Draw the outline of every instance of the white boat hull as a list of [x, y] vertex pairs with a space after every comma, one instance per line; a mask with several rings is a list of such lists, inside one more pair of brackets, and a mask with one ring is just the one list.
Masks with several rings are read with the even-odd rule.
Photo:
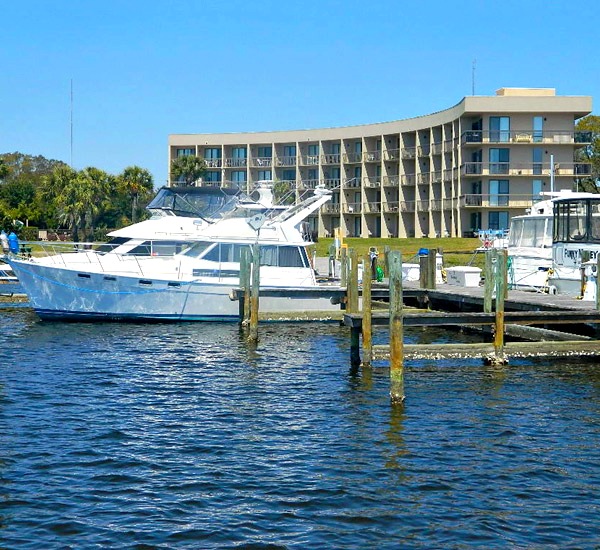
[[[230, 298], [231, 291], [240, 285], [237, 279], [214, 281], [183, 281], [70, 270], [15, 259], [11, 264], [21, 283], [27, 290], [31, 305], [42, 319], [172, 321], [237, 321], [239, 317], [239, 303]], [[260, 297], [260, 313], [305, 313], [313, 311], [335, 311], [340, 309], [340, 305], [333, 305], [331, 298], [336, 294], [334, 286], [331, 292], [315, 298], [280, 296]], [[323, 287], [302, 287], [304, 292]], [[286, 287], [260, 287], [282, 289]]]

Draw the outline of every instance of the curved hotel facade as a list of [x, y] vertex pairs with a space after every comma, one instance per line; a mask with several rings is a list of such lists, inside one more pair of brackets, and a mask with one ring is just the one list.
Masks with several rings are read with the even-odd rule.
[[332, 190], [333, 197], [310, 222], [320, 236], [332, 236], [336, 227], [349, 237], [413, 237], [470, 236], [479, 229], [507, 229], [510, 217], [526, 212], [542, 191], [573, 189], [576, 180], [592, 173], [590, 164], [574, 162], [575, 150], [591, 143], [591, 133], [574, 131], [576, 120], [592, 112], [592, 98], [588, 96], [556, 96], [554, 89], [502, 88], [493, 96], [467, 96], [454, 107], [435, 113], [405, 120], [348, 127], [269, 132], [213, 134], [174, 134], [169, 136], [169, 163], [180, 155], [197, 155], [205, 160], [208, 171], [196, 185], [234, 187], [251, 192], [259, 180], [274, 180], [300, 198], [320, 184]]

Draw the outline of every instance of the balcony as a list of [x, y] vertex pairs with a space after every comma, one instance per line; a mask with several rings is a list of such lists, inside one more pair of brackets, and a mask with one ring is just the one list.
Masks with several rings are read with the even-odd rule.
[[433, 143], [431, 147], [432, 154], [434, 155], [438, 155], [442, 154], [443, 150], [443, 145], [440, 141], [440, 143]]
[[344, 163], [348, 163], [352, 164], [357, 163], [361, 163], [362, 157], [362, 153], [355, 152], [353, 153], [344, 153], [343, 157], [344, 159]]
[[420, 184], [429, 184], [430, 182], [430, 174], [431, 173], [427, 172], [425, 173], [417, 174], [417, 183]]
[[335, 189], [339, 189], [341, 185], [341, 180], [338, 178], [328, 178], [323, 180], [324, 185], [326, 189], [330, 189], [331, 190]]
[[[502, 175], [514, 177], [519, 176], [524, 176], [528, 177], [541, 176], [549, 177], [551, 172], [551, 166], [549, 162], [543, 163], [491, 163], [469, 162], [463, 164], [460, 169], [463, 176], [483, 176]], [[585, 163], [562, 162], [558, 163], [554, 163], [554, 176], [583, 177], [591, 175], [591, 171], [592, 167], [591, 163]]]
[[453, 174], [453, 170], [451, 169], [446, 169], [444, 170], [443, 171], [443, 181], [452, 181]]
[[324, 214], [339, 214], [340, 212], [340, 204], [338, 203], [327, 203], [321, 207], [321, 212]]
[[441, 199], [434, 199], [430, 201], [430, 210], [433, 211], [441, 211], [443, 206], [443, 203]]
[[393, 150], [388, 150], [384, 152], [384, 160], [388, 161], [392, 161], [397, 160], [400, 158], [400, 153], [399, 149], [391, 149]]
[[499, 207], [524, 209], [532, 206], [534, 199], [539, 200], [531, 195], [520, 195], [498, 194], [491, 195], [487, 194], [467, 194], [459, 197], [459, 206], [467, 208], [497, 208]]
[[256, 157], [252, 159], [252, 166], [257, 167], [271, 167], [272, 165], [272, 158], [270, 157]]
[[448, 153], [452, 151], [456, 143], [456, 140], [450, 139], [449, 140], [445, 140], [443, 143], [443, 149], [445, 153]]
[[418, 155], [421, 156], [428, 156], [430, 153], [430, 145], [428, 144], [426, 145], [421, 145], [417, 147]]
[[429, 211], [429, 201], [427, 200], [420, 200], [416, 201], [416, 207], [418, 212], [422, 212]]
[[300, 157], [300, 161], [301, 165], [308, 166], [314, 166], [319, 164], [319, 155], [301, 155]]
[[381, 160], [381, 151], [367, 151], [369, 152], [364, 152], [363, 155], [364, 162], [368, 163], [373, 162], [380, 162]]
[[245, 158], [226, 158], [225, 161], [225, 166], [229, 168], [236, 168], [241, 167], [245, 168], [247, 165], [247, 159]]
[[400, 181], [401, 185], [406, 185], [410, 186], [415, 185], [416, 181], [416, 175], [414, 174], [404, 174], [400, 176]]
[[283, 156], [281, 157], [277, 157], [276, 161], [276, 165], [280, 167], [291, 166], [295, 166], [296, 164], [296, 156]]
[[321, 160], [323, 164], [331, 165], [340, 164], [340, 154], [338, 153], [336, 154], [331, 154], [323, 155], [321, 156]]
[[382, 209], [384, 213], [398, 213], [399, 209], [399, 203], [397, 202], [390, 202], [382, 205]]
[[379, 177], [363, 177], [362, 179], [363, 183], [363, 187], [370, 188], [379, 188], [381, 185], [381, 178]]
[[399, 185], [399, 176], [397, 175], [393, 175], [389, 176], [383, 176], [382, 181], [384, 187], [395, 187]]
[[381, 212], [381, 207], [380, 203], [376, 202], [367, 202], [365, 203], [364, 204], [364, 212], [368, 214], [377, 214]]
[[401, 149], [401, 158], [407, 160], [416, 158], [416, 147], [412, 146], [414, 147], [408, 147]]
[[442, 172], [440, 171], [435, 171], [431, 173], [431, 179], [432, 183], [441, 183], [442, 181]]
[[361, 184], [361, 182], [360, 178], [351, 178], [353, 179], [346, 180], [344, 183], [344, 187], [347, 188], [360, 188]]
[[216, 159], [212, 158], [214, 159], [204, 159], [205, 164], [207, 168], [218, 168], [222, 167], [222, 159]]
[[495, 130], [491, 131], [483, 130], [471, 130], [463, 132], [461, 136], [461, 144], [465, 146], [472, 145], [506, 143], [521, 144], [576, 144], [581, 145], [590, 144], [593, 137], [592, 132], [583, 131], [553, 130], [535, 131], [530, 129], [528, 130]]
[[403, 212], [415, 212], [415, 201], [402, 201], [399, 203], [400, 211]]
[[361, 213], [362, 205], [359, 201], [358, 203], [349, 203], [342, 205], [342, 211], [346, 214], [359, 214]]
[[299, 182], [299, 188], [302, 189], [315, 189], [318, 185], [320, 180], [316, 179], [304, 179]]

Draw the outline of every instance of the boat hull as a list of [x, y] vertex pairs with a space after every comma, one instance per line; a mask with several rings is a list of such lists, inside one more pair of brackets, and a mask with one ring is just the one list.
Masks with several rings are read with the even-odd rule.
[[[29, 298], [32, 307], [42, 319], [49, 320], [146, 321], [196, 321], [231, 322], [240, 320], [239, 301], [231, 299], [232, 290], [240, 285], [237, 280], [213, 282], [200, 280], [186, 281], [147, 278], [63, 269], [31, 262], [15, 260], [11, 264]], [[304, 291], [304, 295], [296, 293], [286, 296], [285, 287], [261, 287], [261, 291], [269, 288], [277, 291], [275, 296], [260, 297], [260, 313], [287, 314], [306, 314], [312, 311], [339, 311], [340, 306], [332, 304], [337, 289], [332, 288], [331, 292], [319, 292], [314, 288], [317, 297], [305, 296], [310, 287], [295, 290]]]

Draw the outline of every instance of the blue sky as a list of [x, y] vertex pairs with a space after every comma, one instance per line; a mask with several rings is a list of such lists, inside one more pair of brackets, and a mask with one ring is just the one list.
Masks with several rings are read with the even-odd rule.
[[594, 31], [599, 28], [600, 11], [593, 2], [583, 5], [564, 0], [442, 1], [374, 0], [370, 2], [326, 0], [283, 1], [189, 0], [180, 2], [123, 0], [39, 1], [3, 1], [0, 40], [0, 153], [16, 151], [71, 162], [70, 116], [70, 88], [73, 81], [73, 166], [78, 169], [91, 165], [115, 174], [134, 164], [151, 170], [157, 188], [166, 183], [168, 134], [280, 130], [341, 126], [410, 118], [448, 108], [472, 93], [472, 64], [476, 59], [475, 94], [491, 95], [500, 87], [555, 87], [559, 95], [590, 95], [600, 102], [600, 60], [594, 48]]

